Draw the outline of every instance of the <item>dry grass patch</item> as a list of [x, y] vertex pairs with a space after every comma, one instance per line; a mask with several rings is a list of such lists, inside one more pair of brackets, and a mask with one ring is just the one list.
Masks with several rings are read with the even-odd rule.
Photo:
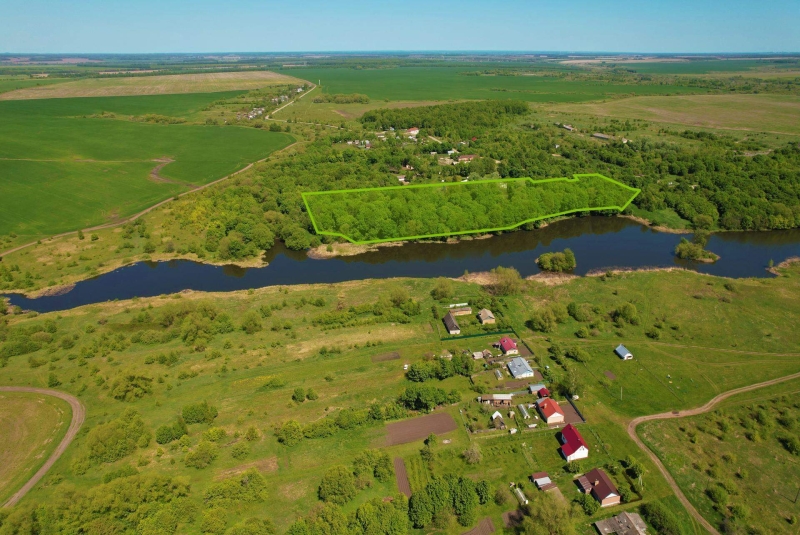
[[296, 78], [268, 71], [253, 71], [249, 72], [230, 72], [139, 77], [89, 78], [56, 85], [32, 87], [8, 92], [0, 95], [1, 100], [16, 100], [58, 98], [121, 96], [192, 93], [206, 93], [236, 90], [250, 90], [272, 85], [295, 83], [301, 84], [305, 82]]

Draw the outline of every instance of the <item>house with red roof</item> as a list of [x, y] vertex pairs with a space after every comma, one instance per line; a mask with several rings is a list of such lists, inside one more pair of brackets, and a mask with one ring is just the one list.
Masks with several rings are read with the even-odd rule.
[[560, 439], [562, 443], [561, 452], [565, 459], [569, 462], [580, 459], [588, 458], [589, 449], [585, 440], [573, 424], [569, 424], [562, 430]]
[[560, 408], [559, 404], [550, 398], [543, 398], [537, 402], [538, 409], [542, 416], [542, 418], [548, 425], [563, 424], [565, 419], [565, 412]]
[[516, 342], [507, 336], [502, 337], [498, 344], [500, 348], [505, 355], [518, 355], [519, 353]]
[[415, 127], [412, 127], [407, 130], [407, 135], [411, 137], [417, 136], [419, 133], [419, 128]]

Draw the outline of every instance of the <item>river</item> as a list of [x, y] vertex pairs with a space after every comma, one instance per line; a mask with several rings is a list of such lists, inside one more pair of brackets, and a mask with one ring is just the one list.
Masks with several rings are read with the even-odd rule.
[[516, 231], [487, 239], [462, 241], [456, 244], [432, 243], [411, 243], [398, 247], [387, 247], [355, 256], [321, 260], [309, 259], [303, 251], [289, 251], [279, 243], [265, 255], [269, 265], [261, 268], [241, 268], [234, 266], [215, 266], [184, 260], [136, 263], [79, 283], [66, 294], [30, 299], [17, 295], [10, 295], [11, 304], [45, 313], [103, 301], [174, 293], [187, 289], [202, 291], [232, 291], [266, 286], [312, 283], [331, 283], [369, 278], [460, 276], [466, 271], [473, 272], [487, 271], [497, 266], [516, 267], [523, 277], [539, 272], [535, 260], [541, 253], [571, 248], [575, 253], [578, 264], [575, 274], [582, 275], [594, 270], [608, 268], [683, 267], [705, 273], [729, 277], [771, 277], [766, 269], [770, 260], [778, 263], [792, 256], [800, 256], [800, 229], [764, 232], [734, 232], [715, 234], [710, 238], [707, 249], [721, 256], [720, 260], [712, 264], [687, 262], [674, 258], [673, 251], [682, 235], [658, 232], [625, 218], [592, 216], [563, 220], [534, 231]]

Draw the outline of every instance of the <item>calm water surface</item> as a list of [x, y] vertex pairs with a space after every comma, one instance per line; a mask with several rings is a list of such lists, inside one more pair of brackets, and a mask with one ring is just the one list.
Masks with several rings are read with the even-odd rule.
[[627, 219], [612, 217], [584, 217], [560, 221], [540, 230], [512, 232], [488, 239], [464, 241], [457, 244], [413, 243], [398, 247], [388, 247], [356, 256], [324, 260], [309, 259], [304, 252], [290, 251], [279, 244], [267, 253], [268, 267], [247, 269], [233, 266], [212, 266], [184, 260], [137, 263], [77, 284], [73, 290], [62, 295], [30, 299], [17, 295], [11, 295], [11, 303], [26, 309], [44, 312], [68, 309], [83, 305], [110, 300], [152, 296], [177, 292], [187, 289], [202, 291], [230, 291], [276, 285], [311, 283], [330, 283], [369, 278], [459, 276], [466, 270], [471, 272], [486, 271], [498, 266], [514, 266], [524, 277], [539, 272], [534, 260], [541, 254], [570, 247], [575, 253], [579, 264], [574, 273], [581, 275], [594, 270], [613, 267], [633, 268], [679, 266], [710, 274], [731, 277], [771, 277], [765, 269], [771, 259], [777, 263], [791, 256], [800, 256], [800, 229], [783, 231], [727, 233], [712, 236], [707, 247], [722, 258], [714, 264], [685, 262], [674, 257], [673, 250], [682, 235], [657, 232]]

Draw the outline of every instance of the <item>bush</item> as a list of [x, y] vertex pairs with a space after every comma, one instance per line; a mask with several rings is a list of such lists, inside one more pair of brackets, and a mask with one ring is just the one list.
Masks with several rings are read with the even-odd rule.
[[522, 278], [517, 270], [513, 268], [498, 267], [491, 270], [495, 280], [491, 287], [492, 292], [496, 295], [503, 296], [512, 295], [520, 292], [522, 288], [523, 284]]
[[599, 502], [590, 494], [581, 494], [576, 501], [583, 509], [586, 515], [590, 516], [597, 512], [600, 507]]
[[306, 399], [313, 401], [318, 399], [318, 395], [313, 389], [309, 388], [306, 393]]
[[436, 280], [435, 286], [431, 292], [432, 297], [437, 300], [444, 300], [452, 297], [454, 292], [453, 288], [453, 284], [451, 280], [443, 277], [441, 277]]
[[125, 375], [114, 380], [111, 387], [110, 395], [115, 399], [122, 401], [132, 401], [140, 398], [147, 394], [152, 393], [152, 378], [143, 376], [131, 375]]
[[275, 434], [279, 442], [287, 446], [294, 446], [302, 440], [304, 435], [302, 426], [296, 420], [290, 420], [275, 429]]
[[479, 464], [482, 460], [482, 453], [480, 447], [477, 442], [472, 442], [468, 448], [462, 454], [464, 459], [467, 464]]
[[217, 427], [213, 427], [203, 432], [203, 439], [213, 442], [217, 442], [227, 437], [227, 431], [223, 428]]
[[571, 271], [576, 267], [576, 259], [574, 253], [568, 248], [562, 252], [544, 253], [537, 260], [537, 264], [542, 271], [562, 273], [560, 272]]
[[216, 445], [210, 442], [204, 440], [199, 443], [197, 447], [186, 454], [184, 461], [186, 466], [198, 469], [202, 469], [206, 467], [218, 457], [218, 449]]
[[642, 506], [641, 511], [643, 517], [654, 529], [659, 535], [682, 535], [682, 529], [677, 519], [671, 511], [664, 506], [661, 502], [653, 501]]
[[318, 491], [319, 498], [323, 501], [342, 505], [350, 501], [356, 494], [355, 478], [352, 471], [343, 466], [337, 466], [328, 470], [324, 475], [320, 484]]
[[306, 391], [302, 388], [299, 387], [294, 390], [292, 397], [293, 400], [298, 403], [302, 403], [305, 400], [306, 396]]
[[119, 418], [97, 426], [89, 431], [87, 438], [88, 458], [93, 461], [109, 463], [119, 460], [133, 452], [137, 447], [146, 448], [151, 438], [151, 434], [137, 411], [127, 408]]
[[250, 334], [254, 334], [262, 330], [262, 327], [259, 315], [257, 312], [251, 310], [247, 312], [243, 318], [241, 328], [245, 333]]
[[182, 417], [178, 417], [174, 423], [169, 425], [162, 425], [157, 429], [155, 437], [158, 444], [167, 444], [179, 439], [189, 433], [185, 422]]
[[184, 420], [187, 424], [200, 423], [212, 423], [214, 419], [218, 416], [218, 410], [204, 401], [200, 403], [186, 406], [182, 408], [182, 415]]
[[103, 477], [103, 483], [108, 483], [116, 479], [136, 475], [139, 473], [137, 469], [131, 465], [125, 465], [120, 468], [116, 470], [106, 473]]
[[235, 459], [240, 460], [245, 458], [250, 452], [250, 447], [244, 442], [237, 442], [231, 449], [231, 456]]
[[729, 495], [727, 491], [722, 487], [718, 485], [714, 485], [707, 489], [706, 492], [707, 495], [711, 501], [720, 506], [725, 506], [728, 502]]

